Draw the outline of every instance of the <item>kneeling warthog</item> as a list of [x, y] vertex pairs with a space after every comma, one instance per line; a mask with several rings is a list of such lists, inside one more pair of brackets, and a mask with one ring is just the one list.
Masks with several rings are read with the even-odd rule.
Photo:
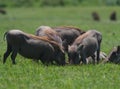
[[6, 32], [4, 36], [6, 37], [7, 43], [7, 50], [4, 54], [3, 61], [3, 63], [5, 63], [7, 58], [10, 54], [11, 53], [12, 53], [11, 55], [12, 63], [15, 64], [16, 62], [15, 63], [15, 59], [17, 55], [17, 53], [18, 53], [23, 56], [27, 58], [33, 59], [36, 60], [42, 60], [40, 61], [44, 64], [48, 64], [53, 62], [54, 61], [59, 65], [64, 65], [65, 63], [65, 55], [63, 50], [60, 45], [55, 42], [50, 40], [46, 37], [41, 37], [30, 34], [25, 33], [19, 30], [11, 30], [7, 32]]

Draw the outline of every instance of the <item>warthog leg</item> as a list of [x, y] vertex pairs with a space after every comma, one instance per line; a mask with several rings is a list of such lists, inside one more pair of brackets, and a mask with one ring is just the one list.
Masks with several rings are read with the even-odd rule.
[[93, 64], [95, 64], [95, 55], [93, 55], [91, 56], [93, 60]]
[[99, 63], [100, 59], [100, 45], [97, 51], [97, 63]]
[[81, 56], [81, 57], [83, 64], [86, 64], [87, 63], [86, 58], [86, 56], [83, 52]]
[[17, 55], [17, 50], [13, 50], [12, 54], [11, 55], [12, 63], [15, 64], [16, 64], [15, 59]]
[[7, 58], [10, 54], [12, 51], [11, 47], [8, 43], [7, 46], [7, 50], [4, 54], [3, 61], [3, 65], [5, 63]]

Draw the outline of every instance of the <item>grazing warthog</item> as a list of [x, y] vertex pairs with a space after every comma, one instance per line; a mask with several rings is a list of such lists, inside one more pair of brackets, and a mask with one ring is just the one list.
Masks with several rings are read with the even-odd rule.
[[[70, 60], [75, 61], [72, 63], [77, 64], [79, 64], [80, 60], [81, 59], [82, 59], [82, 62], [86, 64], [86, 58], [90, 56], [94, 59], [96, 58], [94, 58], [95, 54], [94, 54], [96, 50], [97, 54], [97, 64], [99, 61], [100, 48], [101, 40], [102, 42], [102, 37], [101, 33], [95, 30], [90, 30], [85, 33], [76, 38], [76, 39], [70, 47], [69, 45], [68, 52], [69, 61], [72, 61]], [[81, 56], [82, 58], [79, 57]], [[90, 53], [92, 54], [89, 54]]]
[[100, 21], [100, 18], [97, 12], [92, 12], [92, 16], [93, 20], [98, 21]]
[[86, 32], [82, 31], [78, 28], [65, 26], [60, 27], [56, 27], [52, 28], [48, 26], [41, 26], [37, 28], [36, 33], [37, 36], [48, 36], [49, 38], [53, 38], [55, 42], [56, 41], [59, 43], [61, 43], [62, 40], [62, 44], [63, 46], [65, 51], [67, 52], [68, 50], [68, 45], [72, 44], [75, 39], [80, 35]]
[[23, 56], [27, 58], [38, 60], [42, 60], [40, 61], [44, 64], [48, 64], [53, 62], [54, 60], [57, 64], [62, 65], [66, 64], [65, 63], [65, 55], [62, 48], [61, 47], [61, 46], [54, 41], [49, 40], [48, 37], [41, 37], [25, 33], [19, 30], [11, 30], [5, 33], [5, 34], [7, 42], [7, 50], [4, 54], [3, 61], [3, 63], [5, 63], [7, 58], [10, 54], [11, 53], [12, 53], [11, 55], [12, 63], [15, 64], [16, 62], [15, 63], [15, 59], [17, 55], [17, 53], [18, 53]]
[[118, 47], [114, 47], [110, 53], [107, 58], [108, 60], [107, 61], [112, 63], [119, 64], [120, 64], [120, 46], [116, 46]]
[[63, 42], [63, 46], [65, 51], [68, 52], [68, 45], [71, 45], [77, 37], [86, 32], [81, 30], [81, 29], [73, 27], [66, 26], [62, 26], [60, 27], [55, 27], [53, 28], [60, 36]]
[[46, 36], [51, 40], [55, 41], [56, 42], [62, 47], [62, 40], [58, 33], [54, 30], [48, 26], [41, 26], [37, 28], [36, 33], [37, 36]]
[[116, 16], [116, 12], [114, 10], [110, 15], [110, 20], [115, 21], [117, 20]]
[[95, 64], [95, 57], [94, 53], [97, 51], [98, 47], [98, 43], [96, 38], [92, 37], [88, 37], [84, 38], [82, 42], [78, 45], [74, 45], [70, 46], [68, 55], [70, 60], [69, 59], [70, 63], [75, 64], [79, 64], [81, 60], [85, 65], [87, 63], [86, 60], [87, 57], [91, 56], [94, 61]]

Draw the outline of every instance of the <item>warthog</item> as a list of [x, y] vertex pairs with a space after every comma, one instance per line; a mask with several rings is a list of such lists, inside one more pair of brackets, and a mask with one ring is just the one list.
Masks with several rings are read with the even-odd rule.
[[[94, 59], [96, 58], [94, 58], [95, 54], [94, 54], [96, 50], [97, 54], [97, 64], [99, 61], [100, 49], [100, 45], [102, 40], [102, 36], [101, 33], [95, 30], [90, 30], [85, 33], [81, 35], [77, 38], [76, 39], [70, 47], [69, 45], [68, 52], [69, 61], [72, 61], [70, 60], [75, 61], [72, 63], [77, 64], [79, 64], [80, 60], [81, 59], [82, 59], [83, 63], [87, 64], [86, 63], [86, 58], [90, 56]], [[79, 57], [81, 56], [82, 58]]]
[[87, 63], [86, 60], [87, 57], [91, 56], [94, 61], [95, 64], [95, 57], [94, 53], [96, 52], [98, 48], [98, 44], [97, 40], [93, 37], [88, 37], [84, 38], [82, 42], [78, 45], [74, 45], [70, 46], [68, 55], [70, 60], [69, 59], [70, 63], [75, 64], [79, 64], [81, 60], [85, 65]]
[[55, 41], [56, 42], [62, 47], [62, 40], [58, 33], [54, 30], [48, 26], [41, 26], [37, 28], [36, 33], [37, 36], [46, 36], [51, 40]]
[[114, 10], [110, 15], [110, 20], [115, 21], [117, 20], [116, 16], [116, 12]]
[[94, 21], [100, 21], [100, 18], [97, 12], [92, 12], [92, 17]]
[[62, 26], [60, 27], [55, 27], [53, 28], [60, 36], [63, 42], [63, 46], [65, 51], [68, 52], [68, 45], [71, 45], [77, 37], [86, 32], [81, 30], [81, 29], [73, 27], [66, 26]]
[[17, 55], [17, 53], [18, 53], [23, 56], [27, 58], [38, 60], [42, 60], [40, 61], [44, 64], [48, 64], [53, 62], [54, 60], [57, 64], [62, 65], [66, 64], [65, 63], [65, 55], [62, 48], [61, 47], [61, 46], [54, 41], [49, 40], [48, 37], [41, 37], [25, 33], [19, 30], [11, 30], [5, 33], [5, 34], [7, 42], [7, 50], [4, 54], [3, 61], [3, 63], [5, 63], [7, 58], [10, 54], [11, 53], [12, 53], [11, 55], [12, 63], [15, 64], [16, 62], [15, 63], [15, 59]]
[[118, 47], [114, 47], [110, 53], [107, 58], [108, 60], [107, 61], [112, 63], [119, 64], [120, 64], [120, 46], [116, 46]]
[[63, 45], [65, 51], [67, 52], [68, 50], [68, 45], [71, 45], [76, 38], [80, 35], [84, 33], [86, 33], [78, 28], [65, 26], [59, 27], [54, 27], [52, 28], [48, 26], [41, 26], [37, 28], [36, 33], [37, 36], [48, 36], [49, 38], [53, 38], [55, 42], [56, 41], [59, 43], [61, 43], [62, 40], [62, 44], [60, 45]]

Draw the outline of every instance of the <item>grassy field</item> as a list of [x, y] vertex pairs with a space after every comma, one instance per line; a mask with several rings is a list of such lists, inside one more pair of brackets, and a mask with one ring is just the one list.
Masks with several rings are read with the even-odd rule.
[[[7, 8], [6, 7], [7, 15], [1, 15], [0, 13], [0, 89], [22, 89], [20, 88], [27, 89], [119, 89], [120, 87], [120, 67], [119, 65], [111, 64], [86, 65], [76, 66], [58, 66], [52, 65], [47, 67], [40, 63], [34, 63], [34, 62], [19, 55], [18, 54], [16, 60], [17, 64], [13, 66], [10, 57], [8, 59], [5, 65], [2, 64], [2, 59], [3, 55], [6, 50], [6, 41], [3, 40], [3, 36], [6, 31], [12, 29], [20, 29], [26, 32], [34, 34], [37, 27], [41, 25], [46, 25], [54, 27], [55, 26], [74, 26], [82, 29], [83, 30], [96, 29], [102, 33], [103, 37], [101, 50], [107, 53], [108, 54], [113, 47], [119, 45], [120, 43], [120, 35], [119, 37], [120, 31], [120, 7], [64, 7], [66, 8], [59, 7], [55, 8], [49, 7], [45, 8]], [[93, 21], [91, 17], [91, 15], [92, 11], [96, 11], [99, 13], [100, 17], [100, 22]], [[114, 10], [117, 12], [117, 21], [110, 21], [109, 18], [110, 13]]]

